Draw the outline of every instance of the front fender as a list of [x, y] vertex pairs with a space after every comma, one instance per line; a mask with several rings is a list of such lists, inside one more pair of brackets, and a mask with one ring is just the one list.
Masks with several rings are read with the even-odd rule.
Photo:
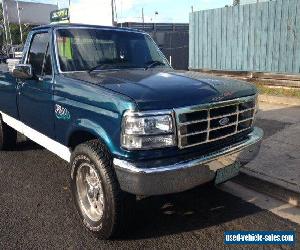
[[69, 141], [72, 135], [77, 132], [86, 132], [91, 134], [102, 141], [112, 153], [116, 152], [116, 147], [115, 143], [114, 143], [106, 130], [98, 123], [94, 121], [87, 119], [77, 119], [70, 127], [67, 133], [65, 140]]

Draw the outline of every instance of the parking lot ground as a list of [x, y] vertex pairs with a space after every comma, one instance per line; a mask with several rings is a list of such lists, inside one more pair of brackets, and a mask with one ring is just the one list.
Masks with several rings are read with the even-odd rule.
[[260, 193], [232, 181], [229, 181], [219, 186], [221, 190], [241, 198], [246, 201], [251, 203], [263, 209], [268, 210], [277, 215], [283, 218], [285, 218], [296, 223], [300, 225], [300, 207], [296, 206], [280, 200], [264, 194], [265, 193]]
[[[274, 195], [297, 205], [300, 205], [300, 107], [277, 104], [272, 104], [261, 102], [260, 105], [260, 110], [256, 124], [264, 130], [265, 134], [260, 152], [257, 158], [242, 169], [242, 172], [247, 175], [272, 184], [273, 185], [265, 185], [256, 181], [244, 181], [248, 186], [252, 183], [253, 188], [259, 191], [264, 191]], [[243, 179], [238, 182], [243, 183]]]
[[[208, 186], [201, 187], [179, 194], [145, 198], [137, 201], [135, 216], [126, 233], [121, 239], [110, 241], [100, 241], [84, 230], [75, 212], [69, 185], [70, 170], [67, 164], [51, 153], [31, 142], [20, 142], [16, 150], [9, 152], [0, 152], [0, 249], [29, 249], [33, 248], [54, 249], [127, 249], [149, 248], [154, 249], [175, 249], [179, 248], [200, 249], [224, 249], [223, 234], [225, 230], [296, 230], [297, 240], [300, 236], [300, 226], [269, 211], [252, 204], [234, 195], [214, 187]], [[278, 249], [290, 249], [290, 246], [277, 246]], [[254, 246], [245, 246], [246, 249], [258, 249]], [[265, 246], [265, 249], [275, 249], [275, 246]], [[296, 247], [300, 248], [298, 240]], [[241, 249], [240, 245], [235, 249]]]

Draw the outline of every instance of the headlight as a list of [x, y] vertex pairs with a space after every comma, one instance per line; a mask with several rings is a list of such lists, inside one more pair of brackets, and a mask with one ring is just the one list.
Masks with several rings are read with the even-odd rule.
[[123, 118], [122, 126], [122, 130], [121, 143], [123, 148], [130, 149], [148, 149], [168, 147], [176, 145], [176, 141], [172, 116], [168, 114], [160, 114], [156, 115], [147, 113], [142, 113], [126, 112]]

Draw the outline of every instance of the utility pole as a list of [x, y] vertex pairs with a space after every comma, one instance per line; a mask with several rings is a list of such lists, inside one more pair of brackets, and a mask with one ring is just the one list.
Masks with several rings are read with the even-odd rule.
[[5, 33], [5, 37], [7, 45], [8, 45], [8, 39], [7, 26], [6, 17], [4, 5], [5, 5], [5, 0], [2, 0], [2, 4], [3, 18], [3, 24]]
[[157, 17], [159, 13], [157, 12], [159, 11], [155, 11], [155, 23], [157, 23]]
[[18, 18], [20, 33], [21, 42], [23, 45], [23, 34], [21, 21], [20, 14], [19, 4], [18, 0], [16, 0], [17, 8]]
[[114, 17], [115, 13], [114, 12], [114, 0], [111, 0], [111, 4], [112, 14], [112, 25], [113, 27], [115, 25], [114, 20], [115, 22]]
[[[10, 25], [10, 23], [8, 13], [8, 9], [6, 1], [5, 3], [5, 7], [6, 17], [8, 28], [8, 32], [10, 40], [10, 44], [12, 47], [12, 42], [13, 44], [12, 39]], [[1, 3], [4, 4], [4, 1]], [[4, 6], [3, 7], [4, 9]]]
[[145, 28], [145, 24], [144, 15], [144, 9], [142, 7], [142, 17], [143, 29]]
[[116, 1], [114, 1], [114, 11], [115, 19], [115, 23], [118, 24], [118, 15]]
[[72, 0], [69, 0], [68, 3], [68, 18], [67, 22], [70, 23], [71, 23], [70, 11], [71, 1]]

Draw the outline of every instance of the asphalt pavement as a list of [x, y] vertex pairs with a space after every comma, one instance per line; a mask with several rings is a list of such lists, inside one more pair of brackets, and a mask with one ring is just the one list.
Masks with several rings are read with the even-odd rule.
[[[265, 134], [258, 156], [251, 162], [244, 167], [243, 166], [242, 172], [252, 177], [268, 182], [277, 186], [293, 192], [299, 195], [291, 195], [296, 202], [295, 203], [300, 205], [300, 173], [299, 169], [300, 163], [300, 106], [285, 105], [279, 104], [274, 104], [259, 102], [260, 111], [258, 113], [258, 118], [256, 125], [264, 130]], [[279, 191], [274, 186], [273, 190]]]
[[[135, 217], [122, 238], [114, 241], [101, 241], [95, 238], [82, 227], [74, 208], [69, 185], [70, 170], [68, 165], [62, 160], [48, 151], [29, 141], [19, 142], [15, 151], [5, 152], [0, 152], [0, 249], [117, 249], [121, 248], [126, 249], [148, 248], [155, 249], [175, 249], [179, 248], [200, 249], [222, 249], [226, 248], [223, 243], [223, 233], [227, 230], [296, 230], [297, 238], [300, 239], [300, 226], [244, 201], [237, 197], [210, 186], [203, 186], [190, 191], [179, 194], [145, 198], [137, 201]], [[265, 249], [289, 249], [289, 246], [265, 246]], [[244, 246], [248, 249], [251, 248], [258, 249], [254, 246]], [[295, 248], [300, 249], [299, 240]], [[238, 245], [237, 250], [242, 248]]]

